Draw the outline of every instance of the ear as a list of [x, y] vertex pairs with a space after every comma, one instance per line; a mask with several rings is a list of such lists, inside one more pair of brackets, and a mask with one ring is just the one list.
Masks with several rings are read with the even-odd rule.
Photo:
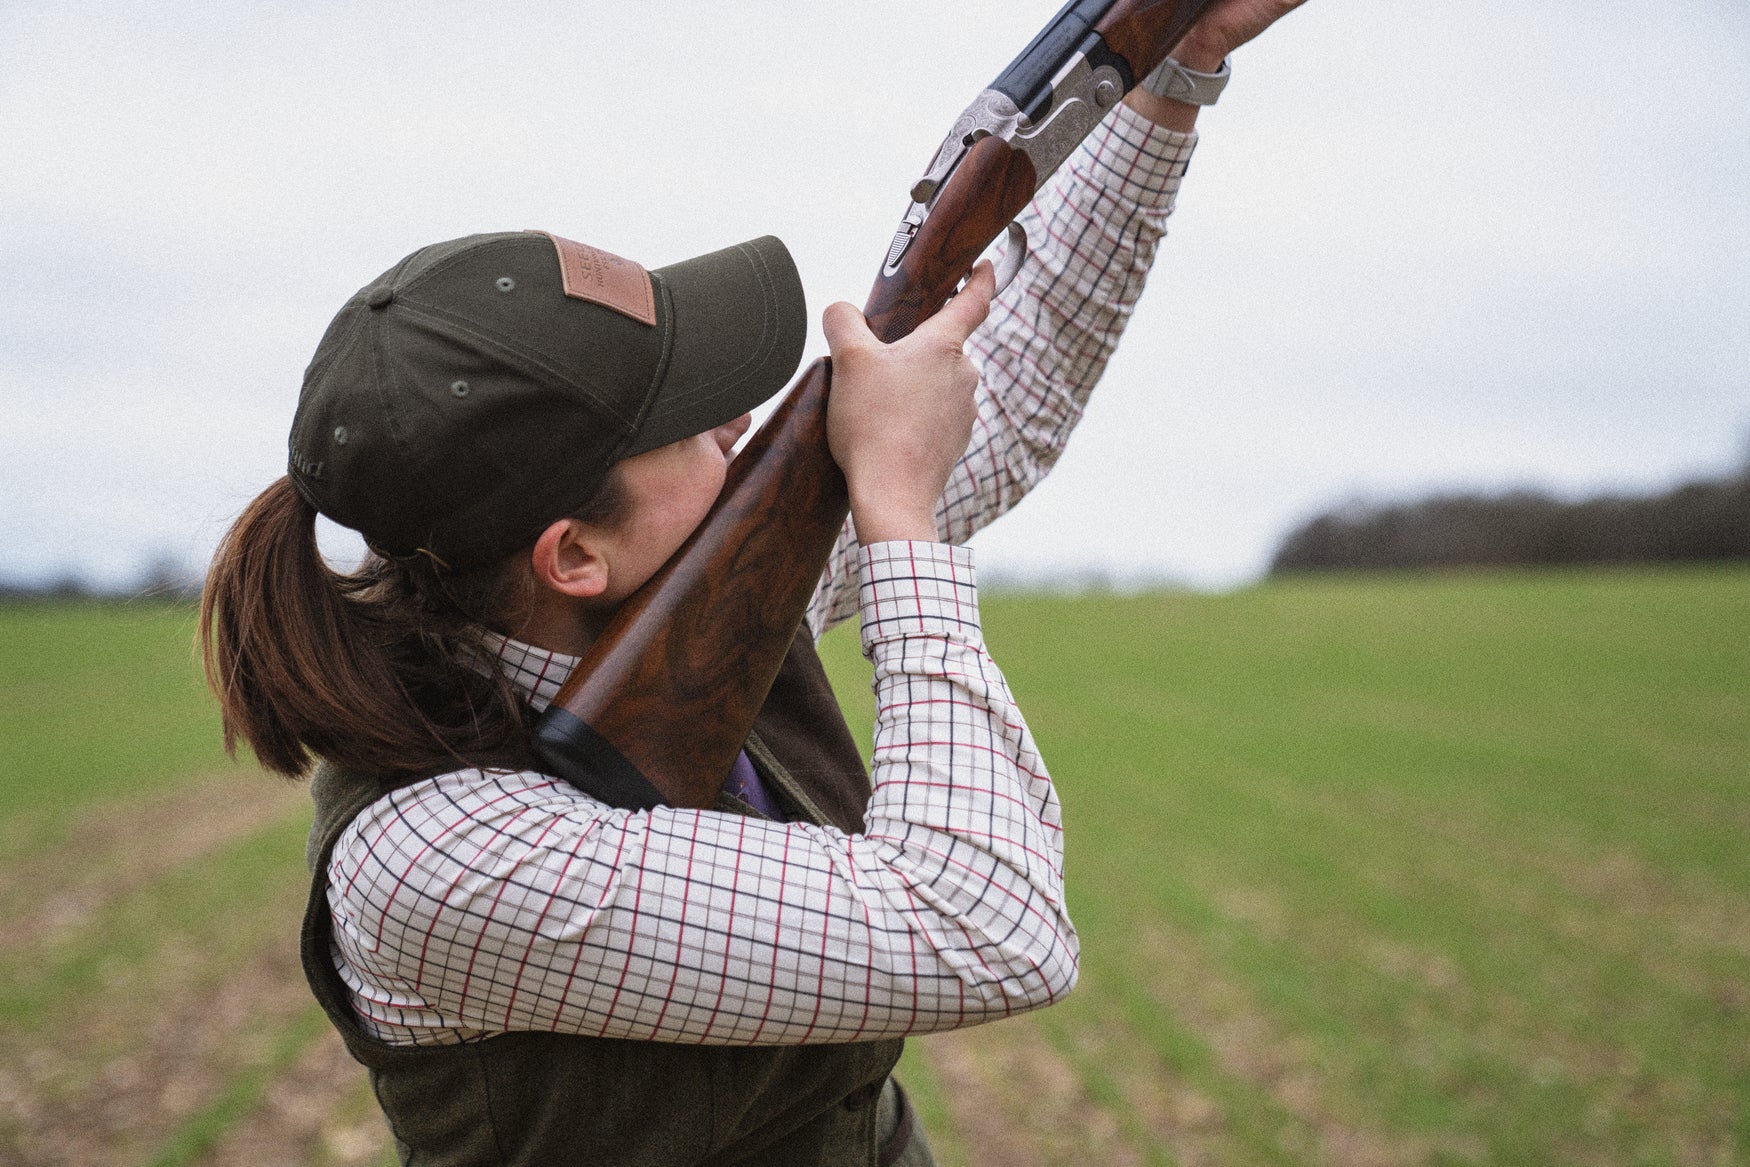
[[531, 566], [536, 583], [545, 589], [578, 599], [592, 599], [602, 594], [608, 586], [609, 572], [605, 543], [594, 529], [576, 519], [561, 519], [550, 524], [537, 539], [531, 552]]

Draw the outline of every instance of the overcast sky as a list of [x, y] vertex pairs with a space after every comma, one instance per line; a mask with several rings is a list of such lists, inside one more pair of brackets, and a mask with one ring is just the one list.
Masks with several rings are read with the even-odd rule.
[[[126, 582], [160, 552], [197, 566], [246, 500], [280, 474], [301, 371], [329, 318], [352, 291], [419, 245], [475, 231], [544, 227], [656, 266], [761, 233], [780, 234], [797, 256], [814, 314], [835, 298], [862, 303], [909, 188], [955, 115], [1051, 15], [1052, 2], [468, 3], [6, 1], [0, 20], [0, 577]], [[1565, 494], [1648, 489], [1742, 465], [1750, 433], [1750, 12], [1742, 0], [1467, 0], [1314, 0], [1237, 56], [1230, 90], [1203, 118], [1203, 140], [1146, 297], [1084, 425], [1051, 481], [977, 542], [984, 569], [1012, 575], [1094, 571], [1224, 588], [1256, 577], [1286, 529], [1329, 504], [1462, 488], [1545, 487]]]

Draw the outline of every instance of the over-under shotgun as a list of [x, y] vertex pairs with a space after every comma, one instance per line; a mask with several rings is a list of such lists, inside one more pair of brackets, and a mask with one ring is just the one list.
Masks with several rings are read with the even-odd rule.
[[[849, 509], [845, 482], [827, 447], [825, 420], [831, 367], [824, 357], [812, 364], [730, 466], [724, 492], [698, 529], [656, 576], [623, 604], [536, 726], [536, 744], [549, 771], [612, 805], [636, 809], [661, 805], [711, 808], [772, 686]], [[895, 342], [941, 308], [977, 260], [1112, 106], [1159, 64], [1213, 0], [1071, 0], [956, 121], [912, 195], [864, 310], [871, 329], [882, 341]], [[1014, 239], [1009, 255], [1018, 262], [1025, 240]]]

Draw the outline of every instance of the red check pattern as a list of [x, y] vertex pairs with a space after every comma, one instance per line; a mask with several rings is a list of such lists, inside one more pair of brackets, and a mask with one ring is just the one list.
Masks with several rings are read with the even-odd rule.
[[[1027, 232], [1030, 252], [1018, 276], [993, 305], [991, 315], [967, 346], [983, 370], [976, 423], [968, 452], [950, 478], [937, 514], [940, 536], [961, 544], [1016, 503], [1054, 467], [1121, 337], [1143, 288], [1196, 144], [1196, 136], [1168, 132], [1121, 104], [1058, 172], [1017, 220]], [[808, 617], [817, 634], [856, 613], [855, 531], [848, 522]]]
[[[1063, 902], [1061, 821], [1055, 792], [1005, 681], [983, 646], [969, 551], [940, 543], [888, 543], [858, 548], [848, 530], [808, 614], [816, 632], [855, 611], [876, 673], [875, 787], [862, 836], [825, 827], [671, 808], [636, 814], [610, 808], [540, 773], [463, 770], [404, 787], [369, 807], [342, 833], [329, 866], [335, 961], [365, 1027], [391, 1045], [449, 1044], [522, 1029], [677, 1042], [762, 1045], [863, 1040], [960, 1027], [1046, 1004], [1066, 993], [1076, 979], [1076, 939]], [[943, 532], [958, 541], [1003, 512], [1055, 462], [1134, 305], [1195, 140], [1160, 130], [1122, 107], [1023, 217], [1035, 252], [973, 345], [986, 371], [975, 438], [943, 501]], [[538, 708], [546, 706], [575, 660], [507, 639], [499, 663]]]

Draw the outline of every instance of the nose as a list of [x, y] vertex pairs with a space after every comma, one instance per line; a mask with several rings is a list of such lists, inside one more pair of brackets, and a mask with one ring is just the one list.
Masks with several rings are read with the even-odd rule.
[[718, 427], [716, 433], [720, 447], [726, 455], [732, 450], [734, 446], [750, 428], [752, 423], [752, 413], [746, 413]]

